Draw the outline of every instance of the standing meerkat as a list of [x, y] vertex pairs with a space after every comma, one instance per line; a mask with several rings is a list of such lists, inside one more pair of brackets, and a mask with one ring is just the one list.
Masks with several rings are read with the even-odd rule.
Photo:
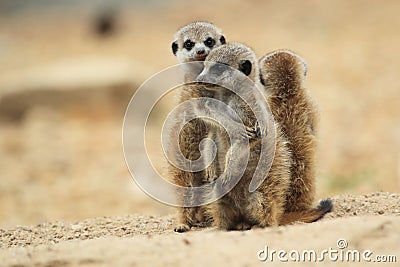
[[[253, 64], [257, 59], [250, 49], [243, 45], [237, 43], [225, 45], [224, 49], [220, 49], [215, 53], [211, 52], [212, 56], [210, 60], [206, 60], [204, 70], [197, 78], [199, 90], [207, 91], [207, 98], [202, 98], [197, 104], [195, 108], [197, 117], [203, 117], [203, 121], [209, 126], [208, 138], [218, 144], [218, 155], [222, 155], [223, 160], [219, 158], [215, 161], [211, 167], [206, 170], [207, 174], [206, 177], [209, 182], [213, 181], [221, 175], [224, 170], [228, 172], [238, 170], [242, 161], [235, 157], [229, 155], [238, 150], [247, 149], [248, 141], [253, 141], [266, 134], [266, 129], [261, 129], [253, 112], [252, 108], [260, 113], [267, 114], [267, 109], [260, 111], [261, 107], [265, 104], [265, 99], [256, 95], [257, 85], [253, 81], [257, 79], [258, 75], [258, 69], [254, 69]], [[205, 146], [205, 151], [209, 152], [210, 148]], [[251, 103], [250, 105], [243, 100], [242, 97]], [[232, 177], [233, 173], [227, 174], [225, 174]], [[233, 139], [229, 140], [229, 134]], [[224, 165], [221, 161], [225, 161]]]
[[[212, 49], [225, 44], [225, 38], [220, 29], [211, 23], [205, 22], [193, 22], [182, 27], [175, 33], [171, 48], [179, 63], [183, 63], [199, 61], [203, 61]], [[200, 143], [208, 134], [208, 129], [204, 122], [199, 119], [194, 119], [184, 126], [179, 134], [179, 148], [185, 158], [192, 161], [200, 158], [201, 154], [199, 148]], [[181, 207], [178, 212], [178, 222], [174, 230], [178, 232], [183, 232], [187, 231], [193, 226], [210, 225], [210, 218], [205, 217], [203, 207]], [[206, 181], [204, 171], [192, 172], [181, 170], [169, 163], [169, 171], [175, 184], [185, 187], [197, 187], [203, 185]], [[179, 87], [178, 104], [190, 99], [207, 96], [201, 91], [193, 84], [187, 84]], [[202, 70], [201, 64], [195, 64], [185, 72], [185, 81], [194, 81], [197, 76]], [[192, 196], [182, 196], [186, 198]]]
[[281, 125], [283, 132], [288, 139], [289, 143], [289, 147], [292, 153], [291, 182], [290, 190], [287, 198], [286, 211], [302, 211], [310, 209], [312, 207], [315, 195], [315, 156], [317, 140], [316, 135], [318, 112], [316, 105], [310, 96], [304, 85], [304, 81], [307, 70], [307, 65], [305, 60], [292, 52], [285, 50], [279, 50], [266, 55], [259, 61], [260, 69], [260, 79], [264, 86], [269, 100], [269, 104], [275, 120]]
[[[233, 180], [244, 171], [243, 175], [233, 189], [220, 199], [206, 207], [213, 220], [215, 226], [222, 229], [231, 230], [241, 230], [248, 229], [255, 224], [262, 227], [278, 225], [280, 219], [284, 212], [285, 200], [290, 181], [290, 153], [286, 145], [286, 141], [279, 131], [279, 125], [277, 129], [275, 155], [268, 177], [264, 181], [254, 192], [249, 192], [249, 185], [259, 161], [261, 150], [261, 138], [266, 138], [266, 129], [260, 129], [255, 115], [251, 109], [255, 110], [263, 104], [258, 101], [266, 101], [256, 97], [255, 92], [259, 76], [256, 57], [253, 51], [245, 45], [239, 44], [228, 44], [212, 51], [206, 59], [202, 73], [198, 76], [198, 81], [211, 84], [202, 84], [206, 89], [213, 92], [213, 98], [225, 103], [231, 109], [220, 113], [218, 120], [222, 125], [231, 124], [229, 131], [233, 129], [241, 129], [237, 124], [242, 123], [246, 131], [241, 134], [236, 132], [235, 135], [250, 139], [248, 143], [237, 141], [231, 142], [227, 136], [219, 133], [217, 124], [211, 120], [205, 120], [213, 126], [211, 132], [217, 135], [215, 139], [218, 148], [227, 152], [223, 161], [217, 164], [213, 164], [209, 167], [224, 166], [215, 171], [223, 186]], [[232, 90], [245, 95], [247, 103], [231, 90], [225, 88], [242, 87]], [[242, 122], [235, 120], [230, 112], [234, 110]], [[275, 140], [268, 138], [269, 148], [274, 148]], [[203, 113], [213, 108], [205, 103]], [[243, 82], [243, 76], [248, 77], [252, 82]], [[247, 154], [242, 152], [249, 149], [249, 157], [247, 162]], [[216, 82], [225, 86], [215, 86]], [[261, 112], [268, 112], [266, 108]]]
[[[241, 173], [239, 169], [244, 168], [244, 174], [236, 186], [221, 199], [207, 206], [207, 210], [211, 215], [216, 226], [223, 229], [248, 229], [255, 225], [262, 227], [273, 226], [290, 223], [295, 221], [312, 222], [322, 217], [331, 207], [330, 201], [322, 201], [316, 209], [310, 209], [300, 212], [285, 212], [286, 201], [290, 192], [292, 157], [287, 141], [280, 128], [279, 124], [276, 124], [276, 135], [274, 140], [267, 136], [265, 129], [259, 129], [255, 115], [250, 108], [256, 111], [260, 103], [255, 94], [256, 87], [239, 81], [243, 78], [237, 77], [237, 72], [233, 72], [231, 68], [239, 70], [259, 87], [259, 71], [256, 56], [251, 49], [241, 44], [229, 44], [212, 50], [206, 60], [204, 69], [197, 79], [201, 82], [216, 83], [220, 80], [228, 88], [243, 86], [240, 90], [246, 93], [247, 104], [237, 95], [223, 87], [212, 85], [202, 85], [213, 92], [213, 97], [227, 104], [239, 116], [247, 131], [243, 138], [252, 138], [249, 143], [250, 156], [246, 166], [246, 161], [243, 144], [239, 142], [231, 145], [226, 135], [221, 135], [216, 132], [217, 136], [216, 140], [218, 148], [230, 146], [223, 162], [217, 165], [224, 165], [224, 172], [219, 176], [223, 184]], [[275, 144], [275, 154], [269, 171], [266, 178], [254, 192], [249, 192], [249, 185], [260, 159], [263, 138], [267, 138], [267, 148], [272, 149]], [[236, 122], [228, 111], [224, 116], [221, 111], [220, 120], [226, 123], [231, 123], [236, 129]], [[206, 102], [204, 109], [209, 109]], [[220, 174], [221, 170], [217, 170], [217, 174]], [[262, 112], [268, 112], [267, 108]]]

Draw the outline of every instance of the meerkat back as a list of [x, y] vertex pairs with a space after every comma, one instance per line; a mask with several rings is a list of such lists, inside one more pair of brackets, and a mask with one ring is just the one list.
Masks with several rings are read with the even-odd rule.
[[292, 153], [291, 184], [291, 188], [286, 207], [288, 211], [300, 211], [310, 209], [313, 203], [315, 195], [315, 167], [316, 137], [318, 111], [315, 103], [309, 94], [304, 84], [305, 77], [307, 73], [307, 65], [304, 59], [290, 51], [285, 50], [281, 50], [266, 55], [259, 61], [260, 65], [260, 79], [265, 88], [268, 97], [268, 101], [275, 120], [280, 124], [285, 135], [289, 141], [289, 147]]

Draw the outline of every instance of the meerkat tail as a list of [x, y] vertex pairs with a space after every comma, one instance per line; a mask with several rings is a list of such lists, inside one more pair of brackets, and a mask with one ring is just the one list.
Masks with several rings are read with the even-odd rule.
[[303, 211], [295, 212], [288, 212], [284, 213], [281, 219], [279, 224], [282, 225], [286, 225], [295, 222], [299, 222], [310, 223], [316, 221], [320, 219], [327, 213], [331, 212], [333, 207], [333, 205], [331, 199], [323, 199], [316, 208], [311, 209]]

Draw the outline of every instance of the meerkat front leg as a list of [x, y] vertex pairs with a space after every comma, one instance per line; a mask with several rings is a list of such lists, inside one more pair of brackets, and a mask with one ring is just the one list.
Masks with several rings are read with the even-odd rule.
[[207, 123], [213, 127], [222, 127], [220, 128], [228, 127], [227, 132], [233, 136], [244, 138], [247, 138], [251, 140], [260, 139], [262, 134], [261, 135], [261, 130], [258, 124], [254, 126], [245, 126], [238, 116], [234, 116], [229, 113], [231, 113], [225, 105], [221, 103], [217, 104], [214, 100], [206, 99], [208, 100], [204, 100], [204, 105], [197, 107], [198, 113], [207, 117], [208, 118], [213, 118], [217, 110], [222, 111], [217, 114], [218, 120], [207, 119]]
[[258, 123], [254, 126], [246, 126], [246, 129], [247, 135], [250, 140], [250, 141], [254, 141], [258, 139], [261, 139], [262, 137], [261, 129]]
[[179, 220], [178, 218], [179, 223], [174, 227], [174, 231], [180, 233], [186, 232], [189, 231], [193, 223], [190, 219], [195, 217], [196, 209], [194, 208], [187, 208], [183, 207], [179, 213]]

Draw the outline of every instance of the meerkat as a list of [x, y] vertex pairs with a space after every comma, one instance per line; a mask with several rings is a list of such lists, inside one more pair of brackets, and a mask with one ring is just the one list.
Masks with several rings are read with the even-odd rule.
[[[245, 161], [242, 151], [246, 148], [239, 143], [233, 144], [223, 136], [217, 134], [218, 148], [223, 147], [228, 151], [224, 162], [217, 165], [224, 165], [224, 171], [219, 178], [223, 183], [236, 175], [240, 168], [245, 168], [244, 174], [236, 186], [222, 198], [206, 207], [213, 220], [214, 225], [222, 229], [231, 230], [242, 230], [249, 229], [255, 225], [263, 227], [287, 224], [295, 221], [312, 222], [323, 216], [331, 207], [330, 201], [323, 200], [317, 208], [301, 212], [285, 212], [287, 198], [290, 193], [292, 157], [288, 142], [280, 128], [279, 124], [275, 124], [276, 130], [275, 140], [268, 139], [266, 129], [259, 129], [255, 116], [250, 107], [255, 108], [260, 104], [256, 98], [246, 97], [251, 102], [246, 104], [238, 96], [221, 86], [209, 85], [202, 85], [214, 93], [214, 98], [221, 100], [237, 112], [247, 130], [245, 137], [254, 139], [248, 143], [250, 150], [250, 156], [246, 166], [242, 166]], [[234, 86], [235, 80], [240, 80], [230, 68], [238, 69], [259, 87], [259, 78], [258, 62], [254, 53], [251, 49], [241, 44], [228, 44], [211, 51], [205, 62], [203, 72], [198, 76], [198, 81], [215, 83], [219, 80], [228, 80], [223, 83]], [[253, 192], [249, 192], [248, 188], [260, 158], [262, 138], [266, 138], [270, 148], [275, 144], [275, 153], [271, 167], [264, 182]], [[228, 111], [226, 115], [221, 115], [220, 121], [231, 123], [235, 129], [237, 121], [227, 119], [230, 115]], [[240, 88], [251, 96], [255, 87]], [[209, 108], [205, 103], [205, 111]], [[220, 175], [221, 170], [217, 170], [217, 174]], [[239, 82], [239, 87], [243, 84]], [[268, 112], [266, 108], [263, 112]]]
[[[251, 107], [241, 97], [251, 102], [252, 108], [257, 109], [263, 105], [264, 99], [256, 97], [255, 93], [256, 87], [252, 88], [255, 84], [247, 77], [249, 76], [255, 79], [252, 70], [255, 57], [250, 60], [245, 57], [250, 57], [252, 53], [245, 54], [247, 47], [241, 44], [229, 44], [226, 48], [230, 53], [233, 62], [225, 63], [219, 63], [216, 56], [224, 53], [225, 49], [221, 49], [217, 54], [213, 54], [212, 61], [207, 60], [205, 69], [197, 78], [197, 82], [202, 83], [197, 85], [198, 90], [207, 91], [207, 98], [202, 98], [196, 105], [195, 110], [197, 109], [197, 117], [202, 117], [204, 122], [209, 126], [208, 138], [219, 144], [218, 147], [218, 155], [222, 155], [223, 160], [219, 157], [206, 171], [206, 178], [208, 182], [213, 181], [219, 177], [224, 169], [227, 172], [241, 168], [239, 166], [243, 161], [229, 155], [241, 149], [246, 149], [249, 141], [253, 141], [266, 134], [259, 126]], [[209, 147], [205, 147], [206, 152], [210, 151]], [[226, 143], [231, 136], [234, 139]], [[233, 173], [227, 174], [225, 174], [232, 177]], [[232, 57], [236, 54], [237, 58]], [[232, 64], [235, 68], [230, 67]], [[221, 161], [225, 161], [224, 165]]]
[[[171, 48], [179, 63], [202, 61], [207, 57], [211, 50], [226, 43], [225, 37], [220, 29], [211, 23], [205, 22], [193, 22], [182, 27], [175, 33]], [[208, 134], [208, 129], [205, 123], [199, 119], [194, 119], [186, 124], [182, 129], [179, 135], [179, 147], [184, 157], [190, 160], [197, 160], [201, 155], [199, 148], [200, 143]], [[204, 211], [204, 207], [181, 207], [178, 212], [178, 222], [174, 229], [177, 232], [183, 232], [187, 231], [193, 226], [206, 226], [210, 224], [210, 218], [205, 217]], [[206, 181], [204, 172], [188, 172], [175, 167], [169, 163], [169, 171], [175, 184], [186, 187], [195, 187], [203, 185]], [[203, 91], [198, 90], [195, 84], [186, 84], [179, 88], [178, 104], [190, 99], [206, 96]], [[193, 64], [190, 70], [186, 70], [185, 81], [193, 81], [202, 70], [202, 64]]]
[[[255, 86], [259, 86], [258, 81], [259, 73], [256, 56], [252, 50], [243, 44], [229, 44], [212, 50], [204, 63], [204, 69], [197, 79], [201, 82], [216, 83], [220, 81], [229, 86], [224, 87], [207, 84], [202, 85], [214, 93], [214, 98], [223, 102], [237, 113], [246, 129], [248, 134], [249, 142], [245, 144], [238, 142], [233, 143], [225, 136], [218, 135], [217, 142], [218, 148], [225, 147], [226, 155], [224, 161], [216, 165], [223, 166], [223, 170], [220, 169], [216, 171], [223, 184], [234, 178], [244, 168], [244, 174], [235, 187], [219, 200], [207, 206], [207, 211], [213, 219], [213, 224], [219, 228], [228, 230], [239, 229], [248, 229], [255, 224], [262, 227], [278, 225], [284, 212], [285, 200], [290, 182], [290, 174], [291, 156], [286, 144], [287, 142], [279, 131], [276, 136], [276, 153], [268, 176], [260, 186], [253, 192], [249, 192], [248, 187], [258, 162], [261, 151], [261, 138], [267, 138], [267, 129], [258, 129], [256, 117], [252, 110], [260, 104], [256, 101], [264, 101], [250, 96], [255, 95], [252, 91], [257, 89], [248, 84], [238, 81], [243, 79], [237, 75], [240, 72], [253, 82]], [[221, 113], [220, 121], [233, 124], [233, 129], [238, 128], [238, 122], [233, 119], [229, 112]], [[241, 91], [247, 93], [246, 100], [251, 103], [245, 103], [238, 95], [227, 89], [236, 86], [245, 86]], [[243, 149], [249, 149], [250, 153], [247, 165], [242, 153]], [[210, 108], [205, 104], [205, 111]], [[268, 139], [269, 144], [275, 140]], [[233, 72], [232, 68], [239, 71]], [[209, 123], [214, 124], [211, 119]], [[268, 112], [266, 108], [263, 112]]]
[[283, 132], [288, 139], [289, 143], [289, 148], [292, 153], [291, 182], [289, 193], [286, 202], [286, 212], [292, 212], [305, 211], [312, 207], [315, 195], [315, 155], [317, 142], [316, 137], [318, 111], [316, 105], [310, 96], [304, 85], [304, 81], [307, 71], [307, 65], [305, 60], [291, 51], [284, 50], [280, 50], [266, 55], [259, 60], [260, 70], [260, 79], [265, 88], [268, 97], [268, 101], [275, 120], [281, 125]]

